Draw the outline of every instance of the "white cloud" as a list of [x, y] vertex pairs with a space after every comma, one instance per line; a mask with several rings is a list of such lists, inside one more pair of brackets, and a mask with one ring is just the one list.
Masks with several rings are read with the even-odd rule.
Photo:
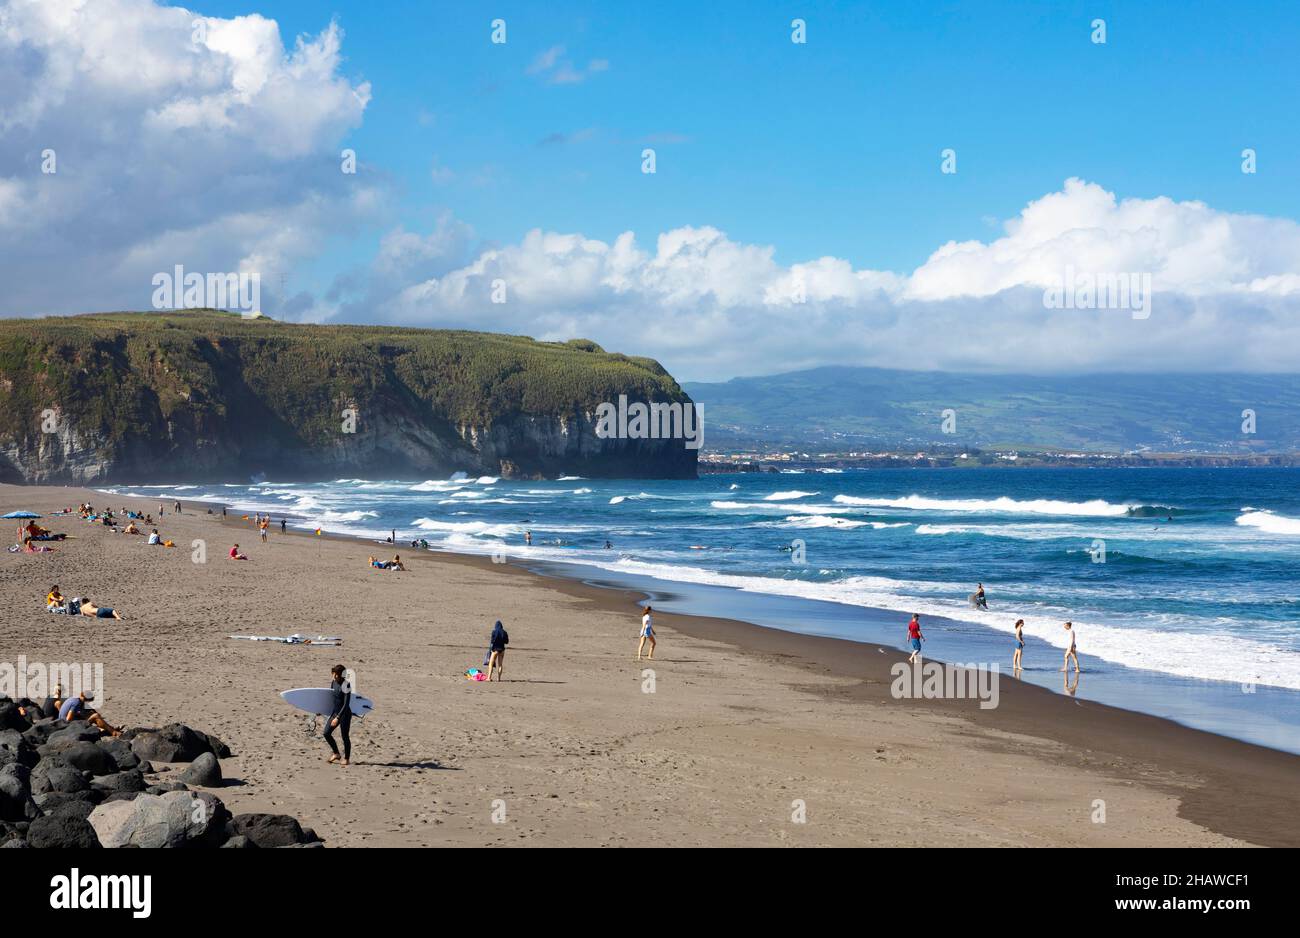
[[585, 69], [576, 68], [570, 59], [563, 58], [566, 50], [561, 44], [549, 48], [535, 57], [526, 70], [526, 74], [538, 76], [547, 83], [555, 85], [581, 83], [591, 76], [608, 70], [610, 66], [608, 59], [592, 59]]
[[[374, 316], [411, 325], [442, 325], [526, 333], [550, 340], [584, 335], [615, 349], [659, 357], [678, 377], [715, 378], [835, 363], [989, 371], [1234, 369], [1293, 370], [1300, 366], [1300, 230], [1294, 221], [1220, 212], [1198, 202], [1177, 203], [1166, 198], [1118, 200], [1099, 186], [1069, 179], [1061, 190], [1031, 202], [996, 241], [945, 244], [911, 274], [857, 268], [835, 256], [784, 266], [775, 262], [773, 247], [738, 243], [713, 227], [685, 227], [662, 233], [649, 251], [628, 231], [609, 243], [572, 234], [532, 230], [517, 244], [489, 248], [438, 276], [409, 285], [370, 310]], [[1155, 290], [1150, 318], [1137, 320], [1126, 310], [1045, 309], [1043, 289], [1058, 284], [1067, 266], [1084, 273], [1151, 273]], [[492, 283], [506, 283], [508, 303], [491, 303]]]
[[[6, 284], [0, 314], [148, 307], [151, 275], [180, 263], [192, 270], [225, 271], [260, 269], [266, 281], [317, 251], [328, 236], [345, 233], [374, 215], [381, 195], [359, 176], [340, 173], [339, 142], [361, 119], [370, 97], [369, 84], [350, 82], [339, 75], [342, 32], [334, 23], [285, 49], [276, 22], [256, 15], [221, 20], [146, 0], [0, 0], [0, 198], [0, 273]], [[42, 151], [56, 152], [57, 173], [41, 173]]]

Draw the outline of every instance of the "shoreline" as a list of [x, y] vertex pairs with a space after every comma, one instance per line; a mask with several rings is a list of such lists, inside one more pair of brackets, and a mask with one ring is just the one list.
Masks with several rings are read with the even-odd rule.
[[[616, 749], [595, 745], [569, 769], [597, 788], [651, 771], [651, 789], [633, 785], [625, 798], [658, 802], [657, 785], [704, 803], [685, 810], [700, 824], [699, 809], [735, 813], [756, 777], [770, 777], [777, 788], [836, 787], [842, 828], [811, 842], [804, 831], [774, 831], [780, 812], [727, 843], [956, 843], [1123, 845], [1300, 845], [1300, 757], [1163, 720], [1004, 679], [997, 709], [980, 710], [975, 700], [894, 700], [889, 669], [903, 653], [868, 643], [793, 633], [728, 619], [657, 612], [662, 651], [655, 671], [692, 674], [653, 702], [679, 708], [669, 728], [642, 727], [654, 739], [653, 756], [675, 767], [663, 776], [645, 767], [645, 753], [612, 766], [587, 766], [586, 761], [610, 761]], [[511, 664], [544, 660], [583, 687], [561, 690], [558, 701], [540, 687], [526, 689], [510, 711], [518, 721], [544, 720], [515, 745], [527, 750], [558, 707], [577, 736], [655, 720], [625, 688], [640, 678], [633, 658], [636, 593], [543, 576], [513, 563], [496, 564], [488, 557], [416, 550], [409, 573], [358, 578], [359, 582], [391, 584], [418, 603], [440, 585], [449, 609], [463, 590], [474, 608], [487, 604], [516, 632]], [[359, 537], [274, 531], [271, 545], [295, 544], [295, 551], [281, 555], [259, 544], [247, 526], [255, 560], [283, 557], [292, 570], [247, 569], [266, 584], [251, 602], [279, 627], [258, 630], [288, 635], [291, 612], [272, 602], [315, 567], [328, 566], [316, 588], [330, 591], [364, 559]], [[289, 772], [250, 797], [289, 807], [337, 841], [340, 833], [311, 813], [311, 793]], [[324, 662], [312, 649], [274, 649], [226, 641], [212, 645], [229, 664]], [[0, 487], [0, 502], [48, 511], [54, 492], [59, 502], [106, 498], [88, 489]], [[424, 608], [412, 617], [361, 642], [350, 632], [340, 657], [372, 668], [373, 644], [425, 620]], [[472, 745], [453, 759], [413, 764], [442, 777], [470, 772], [480, 747]], [[401, 603], [358, 587], [357, 606], [398, 621]], [[169, 525], [204, 525], [212, 503], [181, 500], [187, 512]], [[479, 654], [481, 620], [466, 638], [429, 646]], [[879, 832], [865, 819], [915, 809], [903, 827]], [[408, 735], [421, 724], [416, 711], [401, 705], [391, 715]], [[639, 824], [614, 831], [609, 843], [642, 843]], [[581, 843], [584, 837], [551, 829], [537, 832], [547, 843]], [[250, 745], [246, 734], [220, 726], [198, 726], [236, 740], [237, 751]], [[1100, 825], [1088, 816], [1097, 800], [1109, 803], [1112, 820]], [[486, 689], [447, 677], [436, 679], [441, 691]], [[569, 650], [555, 659], [551, 639], [534, 637], [542, 623]], [[692, 774], [721, 774], [717, 788], [703, 793]], [[905, 810], [896, 804], [900, 783], [920, 804]], [[394, 695], [370, 690], [388, 720]], [[411, 658], [398, 647], [387, 668], [401, 671]], [[612, 635], [629, 646], [609, 657], [603, 643]], [[542, 758], [567, 763], [567, 742]], [[227, 516], [220, 530], [246, 529], [239, 516]], [[232, 809], [249, 810], [239, 789], [231, 789]], [[38, 580], [20, 584], [26, 596], [47, 588]], [[244, 574], [231, 568], [216, 560], [223, 581]], [[96, 539], [111, 548], [128, 544], [105, 533]], [[494, 759], [524, 760], [508, 746]], [[354, 598], [336, 590], [330, 597], [341, 606]], [[693, 843], [700, 838], [688, 824], [680, 833]], [[58, 626], [42, 609], [35, 623]], [[219, 637], [252, 627], [226, 627]], [[276, 713], [282, 730], [293, 718]], [[759, 761], [733, 773], [725, 767]]]
[[[1027, 631], [1029, 665], [1017, 678], [1049, 690], [1164, 719], [1213, 734], [1300, 755], [1300, 691], [1265, 683], [1249, 686], [1226, 677], [1212, 678], [1146, 668], [1084, 651], [1086, 680], [1073, 682], [1058, 680], [1060, 648]], [[920, 605], [913, 600], [896, 607], [865, 605], [794, 593], [747, 589], [734, 583], [712, 584], [695, 578], [675, 579], [671, 568], [661, 573], [628, 572], [593, 561], [571, 561], [555, 556], [532, 556], [540, 549], [506, 545], [497, 553], [549, 578], [570, 579], [657, 597], [659, 607], [693, 616], [730, 618], [801, 634], [845, 639], [894, 649], [908, 610]], [[943, 661], [1009, 665], [1012, 634], [983, 621], [931, 611], [923, 614], [923, 622], [940, 634]], [[247, 494], [233, 498], [239, 512], [266, 509], [292, 519], [306, 534], [310, 517], [285, 513], [278, 503], [262, 504]], [[388, 532], [336, 521], [330, 535], [379, 544]], [[442, 556], [486, 556], [486, 552], [440, 544], [429, 548]], [[220, 508], [221, 500], [200, 502]]]

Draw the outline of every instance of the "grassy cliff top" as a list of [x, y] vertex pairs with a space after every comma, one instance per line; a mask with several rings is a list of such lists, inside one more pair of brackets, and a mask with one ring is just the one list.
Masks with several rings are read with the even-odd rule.
[[366, 325], [291, 324], [215, 310], [125, 312], [0, 321], [0, 430], [30, 425], [32, 414], [52, 405], [76, 418], [95, 420], [113, 436], [143, 398], [156, 403], [164, 416], [174, 408], [205, 403], [220, 410], [238, 395], [251, 393], [288, 419], [299, 421], [335, 420], [333, 403], [344, 399], [404, 401], [457, 423], [488, 424], [505, 415], [569, 415], [624, 394], [645, 400], [684, 400], [684, 392], [655, 360], [606, 352], [591, 341], [541, 342], [527, 337], [454, 330], [432, 330]]

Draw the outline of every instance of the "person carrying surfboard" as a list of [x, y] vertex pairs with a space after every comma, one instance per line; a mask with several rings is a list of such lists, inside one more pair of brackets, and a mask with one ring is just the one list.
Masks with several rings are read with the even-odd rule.
[[[331, 713], [326, 723], [324, 738], [332, 751], [332, 756], [326, 761], [344, 766], [350, 765], [350, 725], [352, 716], [351, 705], [351, 687], [345, 676], [346, 669], [341, 663], [332, 668], [330, 689], [334, 698]], [[340, 730], [344, 748], [341, 760], [338, 748], [333, 738], [333, 733], [336, 728]]]

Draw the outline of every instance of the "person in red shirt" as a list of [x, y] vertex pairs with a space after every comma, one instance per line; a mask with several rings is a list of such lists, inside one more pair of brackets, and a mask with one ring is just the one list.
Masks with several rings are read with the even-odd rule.
[[919, 622], [919, 615], [914, 613], [908, 625], [908, 637], [912, 648], [912, 652], [909, 658], [909, 662], [914, 662], [920, 656], [922, 643], [924, 639]]
[[239, 552], [238, 545], [236, 544], [230, 549], [229, 558], [233, 560], [247, 560], [248, 558], [243, 554]]

